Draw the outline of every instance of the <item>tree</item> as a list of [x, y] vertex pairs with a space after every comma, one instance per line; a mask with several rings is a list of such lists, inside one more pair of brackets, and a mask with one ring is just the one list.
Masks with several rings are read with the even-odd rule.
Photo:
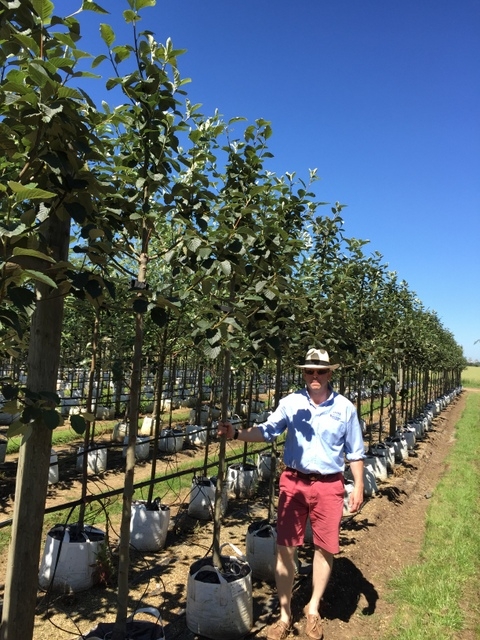
[[[101, 146], [93, 131], [96, 115], [86, 94], [67, 87], [69, 80], [77, 74], [76, 66], [83, 53], [75, 47], [79, 34], [78, 22], [73, 17], [65, 20], [52, 18], [53, 5], [47, 0], [28, 1], [20, 3], [2, 3], [0, 10], [0, 62], [2, 69], [0, 88], [0, 138], [4, 153], [0, 162], [1, 184], [1, 207], [2, 293], [8, 297], [9, 315], [3, 315], [14, 329], [21, 324], [13, 318], [34, 306], [28, 350], [28, 379], [21, 419], [10, 431], [24, 436], [20, 452], [15, 501], [15, 509], [0, 637], [4, 640], [32, 638], [43, 514], [46, 495], [52, 430], [61, 421], [55, 406], [59, 401], [55, 394], [59, 356], [64, 295], [71, 287], [67, 260], [71, 220], [81, 226], [96, 218], [93, 195], [102, 190], [86, 165], [96, 157]], [[53, 24], [58, 28], [57, 33], [49, 28]]]

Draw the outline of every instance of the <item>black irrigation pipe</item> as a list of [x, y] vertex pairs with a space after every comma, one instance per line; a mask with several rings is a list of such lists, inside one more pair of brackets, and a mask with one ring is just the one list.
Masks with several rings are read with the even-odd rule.
[[[77, 500], [46, 508], [44, 513], [47, 514], [74, 508], [83, 504], [89, 504], [93, 502], [123, 494], [123, 488], [121, 488], [99, 494], [86, 496], [84, 500]], [[157, 478], [152, 481], [151, 479], [140, 483], [134, 484], [134, 490], [140, 489], [149, 486], [153, 483], [155, 485], [162, 482], [170, 480], [193, 473], [201, 472], [206, 468], [210, 468], [218, 466], [218, 460], [213, 462], [196, 467], [192, 467], [184, 471], [180, 471]], [[243, 458], [245, 453], [243, 453], [226, 458], [226, 462], [232, 462]], [[0, 529], [11, 526], [13, 519], [9, 519], [0, 522]], [[253, 454], [261, 453], [270, 450], [270, 445], [254, 450]]]

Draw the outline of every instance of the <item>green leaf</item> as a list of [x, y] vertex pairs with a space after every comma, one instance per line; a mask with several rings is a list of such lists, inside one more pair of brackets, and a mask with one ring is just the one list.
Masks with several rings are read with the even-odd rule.
[[103, 289], [99, 281], [92, 278], [87, 281], [84, 288], [90, 296], [94, 299], [102, 295]]
[[82, 10], [89, 10], [97, 13], [104, 14], [109, 14], [109, 12], [94, 2], [90, 0], [83, 0]]
[[40, 18], [43, 24], [46, 24], [50, 22], [50, 18], [52, 14], [54, 7], [53, 3], [49, 0], [31, 0], [34, 9]]
[[144, 8], [147, 7], [154, 7], [156, 4], [156, 0], [136, 0], [136, 3], [135, 3], [137, 11], [139, 11]]
[[35, 270], [25, 269], [24, 273], [29, 275], [33, 280], [41, 282], [56, 289], [57, 285], [54, 280], [49, 277], [43, 273]]
[[22, 202], [26, 200], [37, 199], [49, 199], [54, 197], [57, 195], [53, 192], [47, 191], [34, 186], [24, 185], [20, 183], [13, 181], [8, 181], [8, 185], [12, 191], [15, 195], [15, 199], [17, 203]]
[[272, 300], [276, 297], [277, 293], [273, 291], [270, 289], [265, 289], [264, 294], [267, 299]]
[[17, 420], [10, 425], [7, 432], [7, 438], [11, 438], [19, 436], [28, 437], [27, 434], [30, 435], [31, 431], [31, 424], [26, 424], [19, 420]]
[[29, 74], [31, 78], [39, 87], [44, 87], [50, 82], [50, 78], [46, 70], [43, 65], [32, 62], [29, 67]]
[[31, 51], [38, 57], [40, 52], [37, 42], [32, 38], [21, 34], [17, 34], [13, 33], [13, 38], [19, 42], [24, 48]]
[[139, 20], [140, 19], [136, 12], [132, 10], [125, 10], [123, 13], [124, 20], [128, 23], [133, 23]]
[[228, 260], [224, 260], [219, 262], [220, 267], [225, 276], [230, 276], [232, 271], [231, 264]]
[[221, 340], [221, 333], [219, 329], [215, 329], [211, 328], [206, 330], [205, 334], [209, 344], [213, 346]]
[[52, 430], [52, 431], [62, 423], [62, 418], [58, 411], [54, 409], [46, 409], [42, 411], [42, 418], [44, 423], [48, 428]]
[[161, 307], [155, 306], [150, 313], [152, 321], [158, 326], [161, 327], [165, 326], [169, 320], [169, 314], [165, 309]]
[[142, 298], [136, 298], [133, 303], [133, 308], [136, 313], [146, 313], [146, 312], [148, 308], [148, 301]]
[[58, 96], [62, 98], [67, 98], [81, 101], [83, 98], [82, 94], [77, 90], [70, 87], [60, 86], [57, 90]]
[[87, 212], [85, 208], [81, 203], [77, 202], [71, 202], [69, 203], [65, 203], [64, 206], [69, 215], [72, 217], [75, 222], [81, 225], [84, 223], [87, 216]]
[[38, 394], [40, 398], [56, 405], [60, 405], [60, 399], [59, 395], [55, 392], [45, 391], [40, 391]]
[[19, 388], [9, 384], [6, 384], [1, 386], [1, 392], [5, 399], [8, 401], [18, 398]]
[[14, 247], [12, 254], [14, 256], [29, 256], [39, 258], [48, 262], [55, 264], [55, 260], [49, 256], [39, 251], [32, 249], [25, 249], [18, 247]]
[[109, 49], [110, 49], [112, 45], [115, 40], [115, 34], [111, 26], [107, 24], [103, 23], [100, 26], [100, 34], [103, 40]]
[[21, 407], [18, 403], [17, 400], [13, 400], [6, 402], [3, 406], [0, 413], [5, 413], [14, 415], [20, 411]]
[[23, 212], [20, 217], [21, 222], [25, 225], [30, 226], [34, 224], [36, 218], [36, 214], [35, 209], [32, 208], [27, 211]]
[[106, 83], [105, 85], [108, 91], [109, 90], [110, 90], [121, 84], [122, 80], [121, 78], [115, 78], [117, 77], [113, 78], [109, 78]]
[[215, 359], [220, 355], [222, 348], [221, 346], [213, 347], [208, 344], [209, 343], [204, 343], [204, 347], [203, 349], [206, 356], [207, 357], [211, 359]]
[[26, 406], [23, 411], [21, 418], [20, 418], [22, 422], [26, 424], [37, 419], [41, 418], [41, 409], [35, 406]]
[[[77, 78], [99, 79], [102, 77], [100, 75], [85, 71], [79, 71], [72, 74], [72, 77]], [[86, 99], [87, 94], [83, 93], [83, 95]]]
[[114, 300], [116, 299], [116, 292], [115, 285], [114, 283], [110, 281], [105, 279], [104, 281], [105, 287], [107, 290], [111, 298]]
[[10, 299], [14, 306], [21, 310], [30, 314], [34, 310], [36, 297], [35, 293], [32, 288], [12, 286], [14, 285], [8, 287], [8, 294]]
[[72, 427], [72, 428], [77, 434], [81, 435], [85, 432], [86, 428], [86, 421], [84, 417], [85, 416], [77, 415], [73, 415], [71, 416], [70, 417], [70, 423]]
[[102, 54], [100, 55], [95, 57], [93, 61], [92, 62], [92, 68], [95, 68], [101, 64], [104, 60], [108, 59], [106, 55]]
[[0, 309], [0, 325], [6, 325], [14, 329], [21, 336], [23, 332], [21, 321], [17, 313], [10, 309]]
[[112, 53], [114, 54], [114, 59], [116, 64], [118, 64], [130, 57], [132, 50], [129, 46], [117, 46], [112, 49]]
[[188, 239], [186, 243], [187, 247], [191, 252], [195, 253], [196, 250], [200, 247], [202, 243], [199, 237], [192, 237]]
[[229, 325], [229, 329], [230, 331], [230, 326], [235, 328], [240, 331], [241, 331], [241, 327], [239, 325], [237, 321], [234, 317], [227, 317], [223, 322], [228, 325]]

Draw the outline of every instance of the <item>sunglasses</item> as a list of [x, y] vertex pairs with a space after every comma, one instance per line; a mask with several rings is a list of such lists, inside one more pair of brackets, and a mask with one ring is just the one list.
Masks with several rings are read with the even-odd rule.
[[330, 370], [328, 369], [321, 370], [317, 369], [309, 369], [305, 368], [304, 370], [305, 374], [310, 375], [314, 375], [312, 374], [316, 373], [319, 375], [323, 375], [323, 374], [328, 372]]

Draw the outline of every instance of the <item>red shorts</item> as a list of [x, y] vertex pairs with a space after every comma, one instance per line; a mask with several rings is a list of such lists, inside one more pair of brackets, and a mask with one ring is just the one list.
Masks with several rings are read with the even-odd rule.
[[309, 515], [311, 523], [314, 544], [329, 552], [334, 554], [339, 552], [339, 537], [340, 525], [343, 512], [344, 486], [344, 478], [342, 473], [338, 473], [314, 478], [304, 475], [288, 468], [281, 474], [279, 486], [280, 491], [277, 514], [277, 544], [290, 547], [303, 545], [307, 519]]

